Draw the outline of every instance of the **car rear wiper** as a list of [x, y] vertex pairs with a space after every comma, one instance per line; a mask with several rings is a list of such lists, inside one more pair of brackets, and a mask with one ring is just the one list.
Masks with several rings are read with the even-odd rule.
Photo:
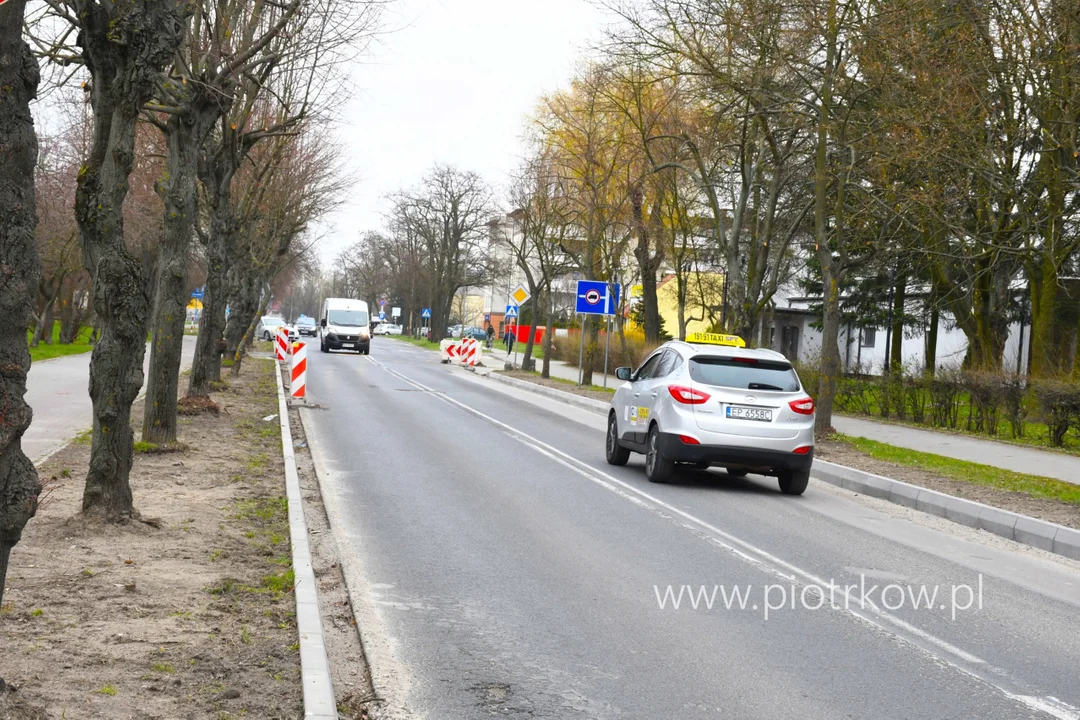
[[749, 383], [748, 389], [753, 390], [783, 391], [783, 388], [768, 384], [760, 383]]

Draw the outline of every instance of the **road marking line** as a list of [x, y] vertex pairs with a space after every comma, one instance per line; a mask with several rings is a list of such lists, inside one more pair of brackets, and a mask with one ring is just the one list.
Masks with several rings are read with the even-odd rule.
[[[488, 415], [406, 376], [369, 357], [372, 362], [391, 375], [503, 430], [516, 440], [606, 489], [660, 516], [669, 517], [660, 508], [687, 521], [678, 523], [699, 535], [702, 528], [713, 536], [704, 538], [727, 551], [739, 559], [771, 575], [793, 582], [825, 588], [831, 585], [812, 573], [788, 562], [697, 517], [584, 462], [510, 425]], [[845, 604], [840, 610], [901, 640], [972, 678], [992, 687], [1010, 699], [1060, 720], [1080, 720], [1080, 709], [1051, 696], [1042, 697], [1026, 694], [1018, 689], [1005, 687], [1000, 680], [1008, 680], [1012, 684], [1020, 684], [1005, 669], [994, 666], [974, 655], [881, 609], [873, 601], [868, 601], [869, 612]], [[851, 595], [838, 585], [840, 597], [848, 599]], [[928, 645], [938, 648], [948, 656], [937, 655]]]

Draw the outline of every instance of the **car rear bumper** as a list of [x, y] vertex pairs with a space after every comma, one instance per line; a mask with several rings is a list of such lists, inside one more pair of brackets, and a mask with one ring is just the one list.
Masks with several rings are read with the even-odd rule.
[[805, 454], [757, 448], [728, 446], [685, 444], [677, 434], [660, 433], [658, 439], [658, 448], [664, 457], [676, 462], [695, 463], [708, 463], [728, 467], [763, 472], [782, 470], [809, 470], [812, 465], [814, 452], [812, 448]]

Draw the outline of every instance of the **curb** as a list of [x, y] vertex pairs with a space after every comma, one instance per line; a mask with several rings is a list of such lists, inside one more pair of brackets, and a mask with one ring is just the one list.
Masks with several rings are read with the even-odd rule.
[[515, 387], [543, 396], [547, 397], [584, 410], [594, 412], [601, 415], [606, 415], [610, 406], [605, 402], [584, 397], [556, 389], [517, 379], [503, 376], [493, 371], [483, 376], [501, 383]]
[[[885, 500], [991, 533], [1023, 544], [1080, 561], [1080, 530], [1074, 529], [903, 482], [815, 458], [812, 471], [814, 478], [845, 489]], [[557, 400], [582, 409], [606, 415], [609, 405], [604, 402], [490, 372], [486, 377], [501, 383]]]
[[297, 627], [299, 638], [305, 718], [324, 720], [338, 720], [338, 714], [329, 666], [308, 539], [308, 532], [303, 509], [288, 412], [280, 364], [275, 361], [275, 369], [284, 460], [295, 587]]

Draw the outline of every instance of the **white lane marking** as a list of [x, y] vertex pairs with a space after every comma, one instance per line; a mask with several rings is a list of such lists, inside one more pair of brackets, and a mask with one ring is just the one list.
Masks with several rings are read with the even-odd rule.
[[[825, 588], [830, 587], [829, 582], [701, 519], [582, 461], [522, 431], [408, 377], [371, 358], [379, 368], [395, 377], [499, 428], [526, 446], [606, 489], [658, 515], [672, 519], [668, 512], [689, 522], [679, 524], [696, 533], [700, 527], [713, 536], [704, 538], [745, 562], [771, 575], [793, 582]], [[1012, 685], [1023, 685], [1003, 669], [990, 664], [981, 658], [958, 647], [883, 610], [870, 600], [866, 602], [867, 610], [844, 601], [844, 607], [836, 608], [913, 646], [930, 656], [995, 689], [1010, 699], [1060, 720], [1080, 720], [1080, 709], [1051, 696], [1044, 697], [1027, 694], [1016, 688], [1005, 687], [1003, 680]], [[842, 591], [838, 595], [846, 600], [852, 598], [844, 587], [833, 586]], [[928, 645], [946, 653], [943, 658]], [[855, 596], [855, 601], [861, 604], [862, 598]]]

